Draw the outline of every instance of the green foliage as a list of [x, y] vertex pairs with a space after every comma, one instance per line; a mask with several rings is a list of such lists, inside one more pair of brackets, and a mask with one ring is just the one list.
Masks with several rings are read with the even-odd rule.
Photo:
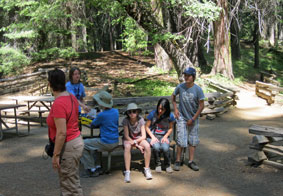
[[190, 16], [196, 18], [203, 18], [207, 20], [209, 22], [216, 20], [219, 16], [221, 9], [221, 8], [216, 6], [216, 4], [212, 1], [202, 0], [204, 1], [194, 0], [184, 0], [183, 3], [183, 8], [186, 10], [184, 14], [186, 16]]
[[[237, 78], [243, 81], [256, 80], [260, 80], [259, 71], [264, 70], [272, 70], [276, 73], [277, 72], [282, 72], [283, 70], [282, 64], [283, 60], [283, 52], [278, 51], [274, 50], [270, 50], [269, 48], [261, 48], [260, 51], [260, 65], [259, 69], [256, 69], [252, 66], [254, 66], [254, 49], [246, 45], [242, 45], [245, 47], [242, 47], [241, 52], [241, 60], [233, 62], [234, 74], [235, 78]], [[280, 82], [281, 80], [280, 78], [276, 79]], [[282, 81], [281, 84], [283, 84]]]
[[55, 47], [53, 48], [45, 49], [40, 51], [36, 53], [33, 53], [33, 60], [38, 61], [50, 60], [58, 58], [62, 58], [66, 59], [75, 58], [79, 56], [77, 52], [72, 48], [71, 47], [65, 48], [59, 48]]
[[4, 36], [12, 40], [16, 39], [27, 38], [33, 38], [37, 37], [37, 33], [36, 33], [32, 30], [27, 30], [29, 31], [24, 31], [16, 32], [8, 33], [4, 34]]
[[158, 79], [150, 79], [142, 80], [137, 82], [133, 82], [136, 80], [125, 78], [123, 79], [119, 79], [120, 84], [121, 83], [125, 82], [129, 83], [130, 82], [134, 83], [132, 85], [128, 85], [126, 91], [131, 92], [132, 95], [135, 96], [170, 96], [173, 92], [178, 83], [169, 82], [165, 81], [162, 81]]
[[15, 49], [8, 46], [5, 46], [0, 48], [0, 72], [2, 72], [6, 75], [10, 74], [11, 73], [19, 73], [24, 67], [30, 63], [30, 59], [18, 49]]
[[123, 39], [122, 41], [123, 45], [123, 49], [128, 52], [135, 52], [140, 50], [144, 50], [147, 46], [147, 35], [142, 29], [138, 27], [136, 23], [132, 18], [129, 17], [125, 19], [123, 23], [124, 27], [125, 27], [122, 34]]

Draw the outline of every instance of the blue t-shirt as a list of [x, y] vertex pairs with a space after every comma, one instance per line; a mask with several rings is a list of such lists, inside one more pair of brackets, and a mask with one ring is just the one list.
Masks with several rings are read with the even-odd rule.
[[119, 113], [117, 109], [111, 108], [112, 109], [103, 110], [105, 111], [99, 113], [96, 118], [92, 121], [91, 126], [98, 127], [100, 128], [100, 137], [101, 141], [107, 144], [111, 144], [116, 143], [119, 141], [119, 133], [118, 129], [119, 119]]
[[[84, 98], [86, 96], [84, 87], [82, 83], [81, 82], [76, 84], [72, 84], [69, 80], [66, 84], [66, 88], [68, 92], [74, 95], [77, 99], [81, 101], [83, 97]], [[79, 105], [79, 112], [81, 112], [81, 108]]]
[[179, 110], [181, 117], [182, 117], [186, 120], [192, 119], [193, 115], [194, 116], [197, 111], [199, 107], [199, 102], [200, 100], [204, 100], [205, 97], [203, 92], [201, 88], [197, 85], [195, 83], [192, 87], [188, 88], [186, 85], [186, 83], [181, 83], [183, 84], [179, 84], [175, 89], [173, 93], [175, 96], [179, 94]]
[[[157, 120], [157, 110], [154, 110], [150, 112], [150, 113], [147, 117], [147, 119], [151, 121], [150, 129], [154, 135], [162, 135], [164, 136], [168, 131], [170, 126], [170, 122], [174, 122], [175, 120], [173, 113], [170, 113], [170, 116], [166, 118], [161, 119], [163, 120], [158, 121]], [[155, 123], [156, 121], [158, 122], [156, 123]]]

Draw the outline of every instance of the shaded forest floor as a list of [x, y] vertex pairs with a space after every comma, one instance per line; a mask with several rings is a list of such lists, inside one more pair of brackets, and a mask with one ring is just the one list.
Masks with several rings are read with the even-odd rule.
[[[108, 87], [108, 88], [112, 93], [114, 97], [135, 96], [135, 92], [131, 91], [134, 81], [145, 79], [157, 79], [163, 81], [170, 82], [177, 85], [178, 81], [175, 75], [164, 73], [156, 73], [153, 67], [155, 64], [154, 57], [150, 56], [146, 57], [147, 56], [132, 56], [125, 52], [119, 51], [107, 51], [105, 52], [93, 53], [81, 54], [79, 59], [75, 59], [67, 61], [60, 59], [44, 63], [44, 62], [37, 63], [27, 69], [30, 72], [35, 71], [41, 68], [48, 68], [57, 67], [65, 69], [69, 69], [74, 66], [79, 67], [82, 72], [81, 79], [84, 84], [86, 88], [86, 93], [89, 98], [99, 89]], [[117, 87], [114, 93], [114, 84], [116, 83]]]

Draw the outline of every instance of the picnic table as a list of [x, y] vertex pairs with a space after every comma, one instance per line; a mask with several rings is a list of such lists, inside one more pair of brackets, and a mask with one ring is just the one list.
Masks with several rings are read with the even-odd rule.
[[4, 117], [6, 116], [2, 116], [2, 110], [13, 109], [14, 113], [14, 115], [10, 117], [13, 118], [14, 118], [15, 122], [15, 126], [17, 134], [19, 135], [17, 120], [18, 116], [17, 118], [17, 112], [16, 110], [20, 107], [24, 107], [27, 105], [17, 104], [0, 104], [0, 142], [3, 138], [3, 134], [2, 123], [6, 128], [7, 129], [12, 129], [12, 128], [8, 126], [6, 122], [5, 123], [2, 117], [6, 118]]
[[9, 98], [16, 101], [16, 104], [19, 104], [20, 100], [21, 101], [27, 102], [28, 108], [28, 110], [31, 110], [32, 107], [36, 106], [37, 103], [39, 103], [49, 111], [50, 111], [52, 104], [53, 100], [54, 102], [54, 97], [52, 96], [47, 95], [45, 96], [19, 96], [11, 97]]

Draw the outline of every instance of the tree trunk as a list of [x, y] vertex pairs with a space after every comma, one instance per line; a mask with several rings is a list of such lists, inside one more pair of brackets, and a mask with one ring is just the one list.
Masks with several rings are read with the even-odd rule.
[[268, 35], [269, 45], [273, 47], [276, 45], [276, 32], [277, 26], [276, 21], [274, 21], [271, 23], [270, 24], [268, 29], [269, 31]]
[[[173, 63], [170, 59], [170, 58], [164, 49], [158, 43], [154, 45], [155, 62], [157, 67], [165, 71], [169, 71], [170, 70], [173, 68]], [[152, 10], [153, 8], [153, 13], [155, 17], [161, 26], [164, 27], [164, 19], [163, 15], [162, 8], [159, 1], [157, 0], [151, 0]]]
[[219, 73], [230, 79], [234, 79], [234, 75], [233, 74], [231, 57], [230, 48], [229, 30], [228, 27], [228, 2], [225, 0], [218, 0], [217, 5], [222, 8], [219, 19], [218, 20], [214, 22], [214, 65], [211, 72], [212, 75]]
[[256, 19], [254, 26], [253, 38], [254, 48], [254, 68], [259, 68], [259, 25], [257, 20]]
[[155, 58], [155, 62], [158, 68], [160, 68], [165, 71], [168, 71], [172, 69], [173, 67], [173, 63], [166, 52], [165, 51], [159, 44], [155, 44], [154, 46]]
[[[165, 34], [169, 32], [166, 29], [160, 25], [152, 13], [151, 10], [146, 9], [140, 2], [133, 3], [128, 5], [122, 4], [122, 0], [118, 0], [125, 9], [129, 16], [130, 16], [146, 31], [151, 35], [157, 34]], [[179, 79], [179, 81], [183, 81], [182, 73], [185, 68], [188, 67], [193, 67], [193, 65], [183, 50], [177, 42], [173, 39], [170, 38], [166, 40], [161, 40], [158, 42], [160, 45], [165, 51], [168, 54], [174, 65], [174, 67], [178, 75]]]
[[237, 23], [235, 19], [233, 19], [230, 27], [231, 37], [231, 50], [233, 59], [237, 60], [241, 59], [240, 48], [240, 43], [239, 32], [239, 28]]
[[88, 52], [87, 41], [87, 29], [85, 23], [86, 25], [86, 20], [87, 20], [86, 15], [85, 11], [86, 13], [85, 1], [81, 1], [80, 3], [81, 7], [81, 10], [78, 10], [82, 13], [80, 14], [83, 25], [81, 27], [81, 33], [83, 44], [82, 48], [83, 52]]
[[109, 33], [109, 37], [110, 51], [113, 51], [114, 50], [113, 45], [114, 47], [113, 38], [113, 32], [112, 28], [110, 15], [108, 15], [108, 19]]

